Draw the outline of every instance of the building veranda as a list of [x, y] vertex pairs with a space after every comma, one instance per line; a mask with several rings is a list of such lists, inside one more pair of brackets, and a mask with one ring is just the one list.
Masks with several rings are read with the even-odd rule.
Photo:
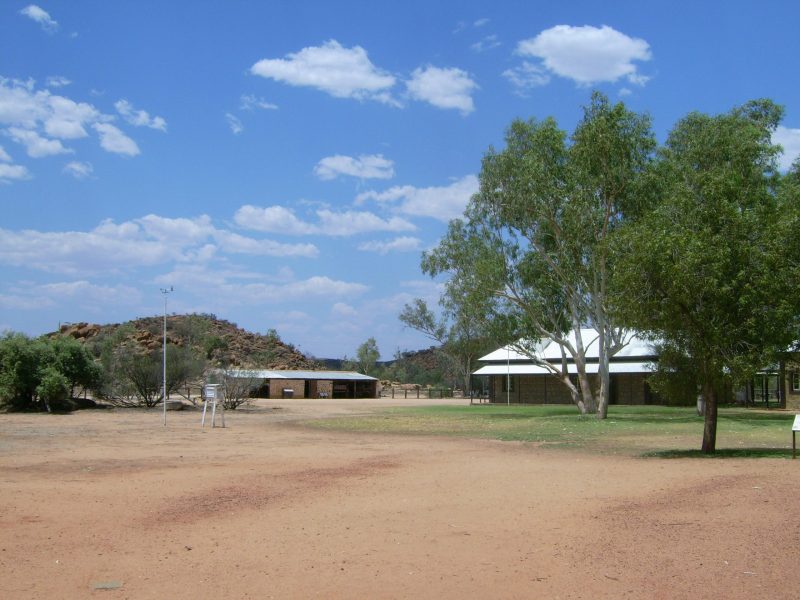
[[[560, 369], [562, 357], [559, 345], [549, 340], [543, 340], [536, 355], [537, 360], [523, 354], [512, 345], [507, 345], [478, 359], [485, 365], [473, 373], [474, 376], [488, 378], [488, 396], [491, 402], [502, 402], [540, 404], [572, 404], [568, 388], [555, 377], [549, 369], [540, 363], [546, 362]], [[657, 352], [653, 344], [631, 333], [624, 348], [610, 359], [610, 404], [646, 404], [659, 403], [647, 383], [647, 379], [658, 359]], [[586, 348], [586, 370], [595, 386], [599, 364], [597, 330], [587, 328], [580, 332]], [[577, 383], [577, 369], [573, 359], [567, 358], [567, 369], [573, 382]], [[571, 343], [575, 343], [575, 335], [570, 333]]]

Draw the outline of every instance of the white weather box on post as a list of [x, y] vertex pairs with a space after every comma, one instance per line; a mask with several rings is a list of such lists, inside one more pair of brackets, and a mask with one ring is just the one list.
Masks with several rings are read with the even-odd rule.
[[792, 431], [796, 432], [800, 431], [800, 415], [796, 415], [793, 422]]
[[210, 400], [212, 407], [211, 425], [213, 429], [216, 425], [217, 404], [219, 403], [220, 407], [221, 421], [221, 426], [225, 428], [224, 405], [223, 390], [221, 384], [206, 384], [203, 389], [204, 404], [201, 422], [201, 427], [205, 427], [206, 411]]
[[796, 415], [793, 422], [792, 431], [792, 458], [796, 460], [796, 434], [800, 429], [800, 415]]

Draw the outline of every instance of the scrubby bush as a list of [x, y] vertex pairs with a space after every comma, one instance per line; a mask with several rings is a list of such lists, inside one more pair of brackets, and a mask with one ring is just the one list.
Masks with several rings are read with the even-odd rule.
[[8, 410], [69, 410], [71, 404], [69, 400], [78, 387], [92, 389], [98, 383], [99, 371], [88, 351], [76, 340], [69, 338], [31, 338], [21, 333], [7, 332], [0, 339], [0, 406]]
[[45, 406], [48, 412], [63, 412], [71, 410], [71, 406], [69, 402], [70, 390], [69, 380], [52, 365], [43, 369], [40, 374], [40, 381], [36, 388], [36, 394], [39, 399]]

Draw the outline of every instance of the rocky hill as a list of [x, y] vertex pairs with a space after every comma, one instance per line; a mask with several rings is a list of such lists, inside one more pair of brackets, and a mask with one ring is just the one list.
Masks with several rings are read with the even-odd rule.
[[417, 369], [426, 372], [432, 372], [442, 368], [442, 358], [438, 348], [434, 346], [428, 348], [415, 351], [408, 351], [401, 353], [400, 357], [392, 362], [399, 363], [404, 366]]
[[[167, 343], [182, 347], [188, 347], [195, 353], [206, 358], [212, 366], [272, 369], [320, 369], [321, 365], [299, 352], [290, 344], [284, 343], [273, 329], [264, 335], [247, 331], [230, 322], [208, 314], [192, 314], [188, 315], [168, 315], [167, 320]], [[60, 331], [52, 334], [68, 335], [84, 343], [97, 347], [104, 343], [125, 344], [137, 347], [144, 352], [161, 349], [163, 341], [163, 317], [146, 317], [124, 323], [103, 325], [84, 323], [62, 324]]]

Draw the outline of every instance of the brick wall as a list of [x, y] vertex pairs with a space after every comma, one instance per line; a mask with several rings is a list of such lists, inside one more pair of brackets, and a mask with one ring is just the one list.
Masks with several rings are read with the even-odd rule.
[[283, 389], [293, 389], [293, 398], [303, 398], [305, 391], [305, 380], [294, 380], [272, 379], [270, 382], [270, 399], [279, 399], [283, 397]]

